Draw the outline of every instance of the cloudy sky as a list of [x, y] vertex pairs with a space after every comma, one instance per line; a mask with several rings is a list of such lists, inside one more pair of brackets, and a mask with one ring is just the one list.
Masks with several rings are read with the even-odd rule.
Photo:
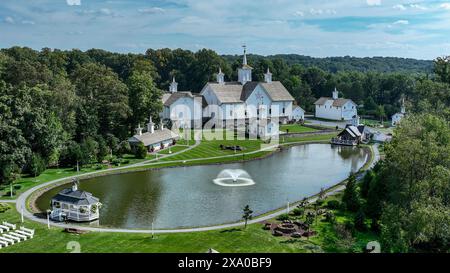
[[77, 48], [81, 49], [98, 48], [119, 52], [145, 52], [146, 48], [179, 47], [196, 51], [202, 48], [211, 48], [222, 54], [241, 54], [241, 45], [245, 43], [251, 53], [261, 54], [292, 53], [315, 56], [393, 56], [432, 59], [438, 56], [450, 54], [450, 0], [443, 1], [337, 0], [330, 1], [316, 0], [168, 0], [0, 0], [0, 48], [9, 47], [14, 45], [27, 46], [38, 49], [45, 47], [66, 49]]

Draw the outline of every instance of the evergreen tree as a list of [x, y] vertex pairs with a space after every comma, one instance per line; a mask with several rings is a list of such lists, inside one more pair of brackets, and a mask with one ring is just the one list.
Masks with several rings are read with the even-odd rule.
[[345, 190], [343, 195], [342, 200], [345, 205], [347, 210], [354, 212], [356, 212], [360, 207], [359, 193], [357, 192], [356, 178], [354, 173], [351, 173], [348, 179]]

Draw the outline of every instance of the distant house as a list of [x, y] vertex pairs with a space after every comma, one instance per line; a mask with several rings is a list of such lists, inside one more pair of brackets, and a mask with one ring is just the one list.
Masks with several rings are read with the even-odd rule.
[[99, 211], [101, 204], [98, 198], [94, 197], [91, 193], [84, 191], [78, 189], [78, 182], [74, 180], [73, 186], [70, 188], [64, 189], [51, 199], [51, 208], [52, 208], [50, 216], [53, 220], [59, 221], [72, 220], [70, 221], [83, 222], [97, 220], [99, 217]]
[[296, 121], [296, 122], [304, 120], [304, 118], [305, 110], [304, 110], [299, 106], [297, 105], [296, 107], [295, 105], [292, 111], [292, 119]]
[[359, 116], [354, 116], [350, 124], [347, 124], [344, 130], [331, 140], [332, 144], [352, 146], [357, 145], [360, 143], [367, 143], [370, 139], [370, 133], [367, 131], [365, 126], [359, 123]]
[[404, 100], [402, 100], [402, 102], [401, 111], [399, 113], [395, 113], [391, 118], [392, 119], [391, 124], [394, 127], [399, 124], [400, 121], [405, 117], [406, 113], [405, 105], [404, 104]]
[[322, 97], [318, 99], [315, 103], [315, 117], [320, 118], [332, 120], [351, 120], [353, 116], [357, 116], [357, 105], [350, 99], [339, 98], [337, 88], [332, 92], [332, 97]]
[[141, 142], [147, 148], [149, 152], [154, 152], [166, 148], [171, 145], [173, 145], [175, 141], [179, 139], [179, 135], [164, 127], [161, 122], [159, 130], [155, 130], [151, 117], [150, 116], [149, 122], [147, 125], [147, 132], [143, 133], [143, 128], [140, 127], [140, 124], [136, 130], [136, 134], [132, 137], [128, 139], [128, 141], [132, 147], [137, 145]]

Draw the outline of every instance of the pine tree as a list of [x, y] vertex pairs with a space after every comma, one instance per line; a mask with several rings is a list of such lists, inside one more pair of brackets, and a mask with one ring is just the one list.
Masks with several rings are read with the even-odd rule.
[[359, 196], [357, 189], [356, 180], [354, 173], [351, 173], [348, 179], [347, 185], [343, 195], [342, 200], [345, 205], [347, 210], [354, 212], [358, 211], [360, 207], [360, 203]]

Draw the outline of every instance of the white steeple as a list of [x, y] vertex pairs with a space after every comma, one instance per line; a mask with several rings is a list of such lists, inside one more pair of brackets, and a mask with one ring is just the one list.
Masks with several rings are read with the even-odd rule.
[[406, 112], [405, 103], [405, 101], [403, 97], [402, 100], [401, 111], [399, 111], [403, 114], [407, 113]]
[[136, 135], [140, 135], [138, 136], [142, 135], [142, 132], [143, 128], [140, 127], [140, 124], [138, 124], [138, 127], [136, 129]]
[[173, 80], [170, 85], [169, 90], [172, 94], [173, 93], [177, 92], [177, 88], [178, 84], [175, 80], [175, 77], [173, 77]]
[[338, 99], [339, 92], [338, 91], [336, 88], [336, 86], [334, 90], [332, 93], [332, 97], [334, 100]]
[[247, 82], [252, 81], [252, 67], [250, 67], [247, 63], [246, 51], [246, 47], [244, 44], [243, 49], [244, 47], [243, 63], [242, 67], [238, 69], [238, 81], [242, 84], [244, 85]]
[[149, 118], [149, 123], [147, 125], [147, 132], [152, 134], [153, 132], [154, 134], [154, 123], [152, 121], [151, 115]]
[[271, 83], [272, 81], [272, 74], [269, 69], [270, 68], [267, 68], [267, 72], [264, 74], [264, 78], [266, 83]]
[[219, 71], [217, 75], [217, 82], [220, 84], [224, 84], [224, 73], [222, 73], [221, 69], [219, 66]]

